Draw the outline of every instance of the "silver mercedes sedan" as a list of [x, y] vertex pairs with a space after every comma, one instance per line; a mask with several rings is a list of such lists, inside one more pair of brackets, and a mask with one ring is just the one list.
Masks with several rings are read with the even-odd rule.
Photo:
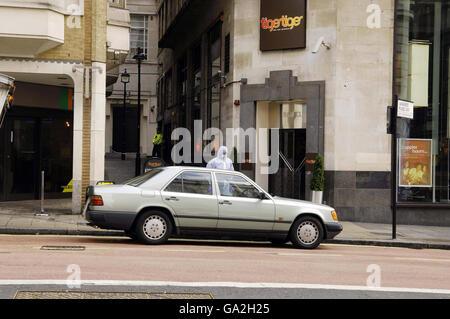
[[307, 249], [317, 248], [323, 240], [333, 238], [343, 230], [334, 208], [324, 205], [320, 205], [309, 202], [271, 196], [258, 185], [242, 173], [194, 167], [158, 167], [145, 174], [120, 185], [88, 186], [86, 196], [87, 200], [83, 213], [84, 218], [93, 226], [105, 229], [124, 230], [128, 236], [147, 244], [163, 244], [171, 237], [196, 238], [242, 239], [270, 241], [275, 244], [283, 244], [291, 241], [295, 247]]

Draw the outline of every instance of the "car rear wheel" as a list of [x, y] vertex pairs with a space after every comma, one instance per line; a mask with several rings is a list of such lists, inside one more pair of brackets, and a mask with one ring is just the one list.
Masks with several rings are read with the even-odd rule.
[[295, 221], [291, 230], [290, 235], [291, 240], [294, 245], [299, 248], [308, 249], [313, 249], [319, 246], [321, 242], [324, 237], [324, 231], [322, 225], [318, 219], [310, 216], [305, 216], [307, 217], [302, 217]]
[[167, 215], [161, 212], [157, 211], [149, 211], [142, 214], [138, 219], [136, 225], [135, 232], [137, 236], [143, 243], [148, 244], [161, 244], [166, 242], [170, 236], [172, 232], [172, 224], [170, 220]]

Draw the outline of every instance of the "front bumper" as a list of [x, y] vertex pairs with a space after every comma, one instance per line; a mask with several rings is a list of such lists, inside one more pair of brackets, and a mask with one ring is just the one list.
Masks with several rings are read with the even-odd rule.
[[325, 223], [326, 237], [326, 239], [332, 239], [336, 237], [337, 235], [343, 231], [343, 226], [339, 223]]

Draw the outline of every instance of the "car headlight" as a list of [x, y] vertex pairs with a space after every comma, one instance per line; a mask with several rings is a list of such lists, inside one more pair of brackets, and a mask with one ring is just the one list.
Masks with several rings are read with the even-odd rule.
[[336, 211], [333, 210], [331, 213], [333, 220], [338, 221], [338, 217]]

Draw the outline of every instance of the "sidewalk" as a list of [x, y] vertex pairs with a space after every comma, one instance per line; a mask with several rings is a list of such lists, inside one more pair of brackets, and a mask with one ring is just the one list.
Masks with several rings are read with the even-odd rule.
[[[38, 234], [98, 236], [124, 236], [124, 232], [97, 229], [86, 225], [86, 222], [81, 215], [72, 215], [70, 210], [71, 204], [70, 200], [45, 200], [45, 212], [50, 213], [48, 217], [34, 215], [40, 212], [39, 201], [29, 201], [0, 203], [0, 234], [18, 234], [33, 235]], [[342, 221], [344, 231], [333, 240], [327, 241], [331, 243], [359, 245], [369, 245], [393, 247], [402, 247], [418, 249], [430, 248], [450, 250], [450, 227], [441, 227], [402, 225], [397, 225], [397, 239], [392, 241], [392, 226], [387, 224], [359, 223]]]
[[36, 213], [40, 213], [40, 201], [4, 202], [0, 203], [0, 234], [45, 235], [72, 235], [95, 236], [125, 236], [122, 231], [101, 230], [86, 225], [87, 221], [80, 215], [73, 215], [71, 212], [71, 199], [45, 200], [45, 212], [50, 216], [35, 216]]

